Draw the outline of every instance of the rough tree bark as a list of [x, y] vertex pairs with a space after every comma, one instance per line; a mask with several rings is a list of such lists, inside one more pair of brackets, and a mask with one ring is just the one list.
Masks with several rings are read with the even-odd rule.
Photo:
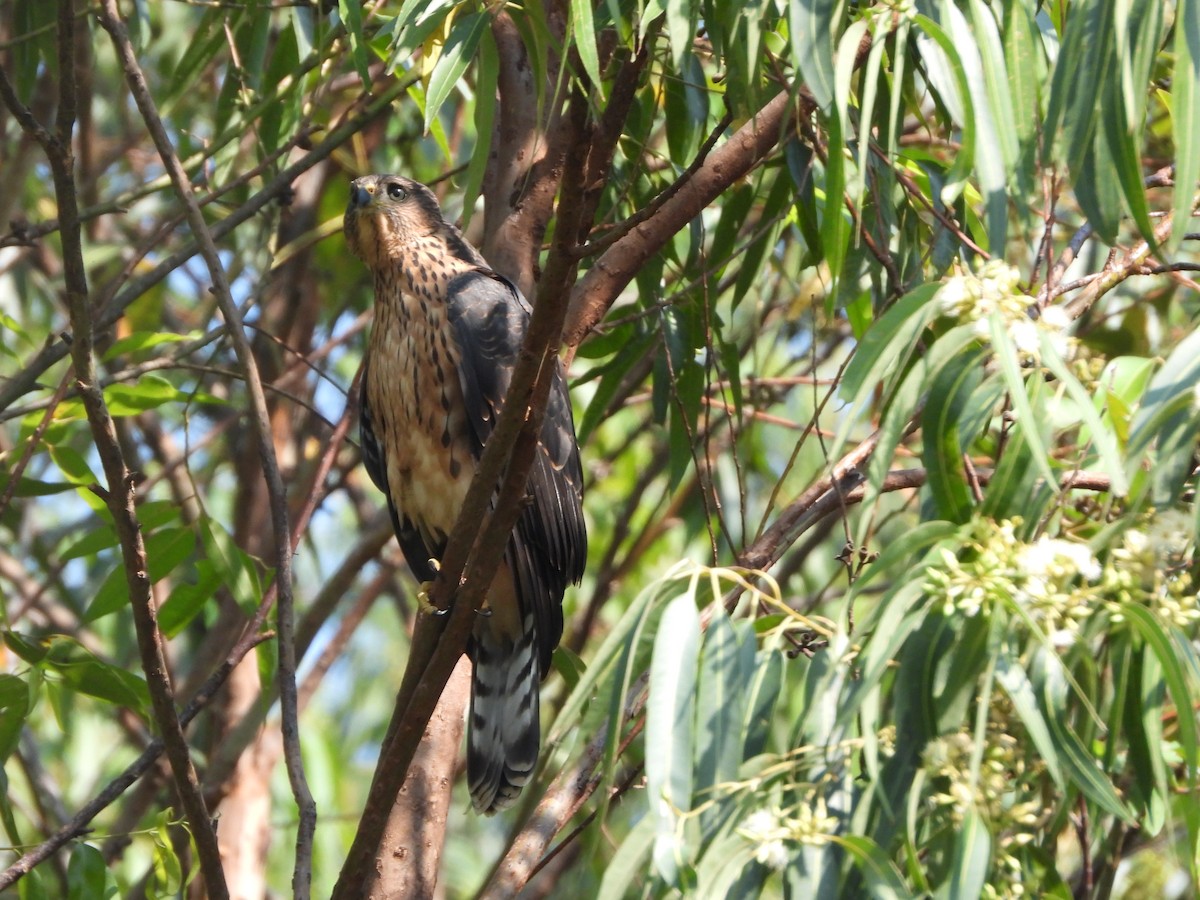
[[465, 724], [463, 713], [469, 698], [471, 667], [465, 655], [459, 661], [429, 722], [387, 823], [376, 861], [376, 869], [364, 886], [363, 896], [372, 900], [422, 900], [433, 897], [437, 888], [450, 805], [451, 792]]

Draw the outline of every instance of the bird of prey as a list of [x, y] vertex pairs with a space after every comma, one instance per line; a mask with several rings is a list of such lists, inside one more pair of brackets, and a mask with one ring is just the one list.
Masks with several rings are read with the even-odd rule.
[[[424, 185], [397, 175], [372, 175], [353, 180], [343, 226], [348, 246], [373, 272], [376, 312], [361, 380], [361, 447], [368, 475], [387, 498], [397, 538], [412, 572], [422, 581], [432, 581], [486, 442], [500, 415], [530, 316], [530, 307], [514, 285], [493, 270], [453, 225], [445, 222], [434, 194]], [[539, 682], [546, 676], [563, 628], [561, 602], [567, 585], [581, 579], [587, 550], [582, 507], [582, 473], [566, 383], [560, 364], [555, 372], [524, 504], [475, 625], [467, 651], [474, 665], [468, 731], [468, 783], [474, 808], [488, 814], [511, 805], [534, 772], [539, 748]]]

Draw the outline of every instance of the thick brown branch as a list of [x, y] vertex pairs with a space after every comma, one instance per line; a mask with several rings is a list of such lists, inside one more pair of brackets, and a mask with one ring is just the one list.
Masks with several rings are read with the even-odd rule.
[[426, 727], [397, 800], [392, 807], [374, 867], [369, 873], [361, 896], [370, 900], [423, 900], [435, 896], [449, 815], [454, 769], [464, 730], [463, 710], [467, 704], [471, 687], [471, 669], [467, 659], [461, 656], [434, 712]]
[[795, 124], [797, 100], [783, 90], [728, 140], [709, 155], [703, 164], [653, 217], [637, 226], [599, 257], [573, 289], [563, 342], [572, 350], [577, 347], [645, 263], [681, 229], [732, 184], [766, 156]]
[[[558, 86], [552, 83], [538, 85], [521, 34], [508, 11], [500, 10], [493, 15], [492, 30], [499, 57], [498, 85], [499, 103], [484, 184], [485, 201], [483, 254], [493, 268], [513, 281], [526, 297], [532, 296], [537, 280], [537, 265], [542, 241], [559, 186], [564, 151], [560, 115], [562, 95]], [[564, 26], [561, 15], [553, 11], [548, 22], [560, 41]], [[551, 60], [548, 72], [558, 72], [557, 60]]]

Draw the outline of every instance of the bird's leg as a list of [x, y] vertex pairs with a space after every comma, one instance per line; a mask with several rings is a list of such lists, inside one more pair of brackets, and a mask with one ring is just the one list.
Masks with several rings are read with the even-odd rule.
[[[419, 608], [424, 612], [431, 615], [440, 616], [447, 614], [449, 609], [442, 609], [436, 606], [431, 600], [429, 594], [433, 586], [433, 580], [422, 582], [419, 586], [416, 597]], [[439, 560], [431, 558], [428, 562], [435, 571], [440, 571], [440, 564]]]

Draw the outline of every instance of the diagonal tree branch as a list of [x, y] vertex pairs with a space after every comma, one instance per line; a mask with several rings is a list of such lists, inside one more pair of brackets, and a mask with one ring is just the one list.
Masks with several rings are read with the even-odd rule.
[[572, 353], [645, 263], [667, 243], [674, 235], [724, 191], [760, 161], [791, 131], [802, 108], [811, 109], [811, 102], [805, 98], [798, 99], [786, 90], [778, 94], [728, 140], [709, 154], [704, 162], [656, 212], [606, 250], [573, 288], [563, 340]]
[[555, 238], [539, 287], [534, 309], [501, 415], [488, 441], [450, 538], [429, 598], [436, 607], [449, 611], [443, 616], [419, 615], [414, 631], [412, 649], [389, 730], [354, 841], [332, 896], [344, 900], [358, 897], [372, 867], [389, 812], [439, 698], [467, 644], [476, 613], [502, 557], [521, 507], [555, 368], [570, 279], [574, 276], [574, 247], [571, 235], [577, 234], [582, 212], [581, 186], [586, 150], [581, 141], [586, 110], [580, 94], [575, 94], [569, 110], [574, 138], [566, 157]]

